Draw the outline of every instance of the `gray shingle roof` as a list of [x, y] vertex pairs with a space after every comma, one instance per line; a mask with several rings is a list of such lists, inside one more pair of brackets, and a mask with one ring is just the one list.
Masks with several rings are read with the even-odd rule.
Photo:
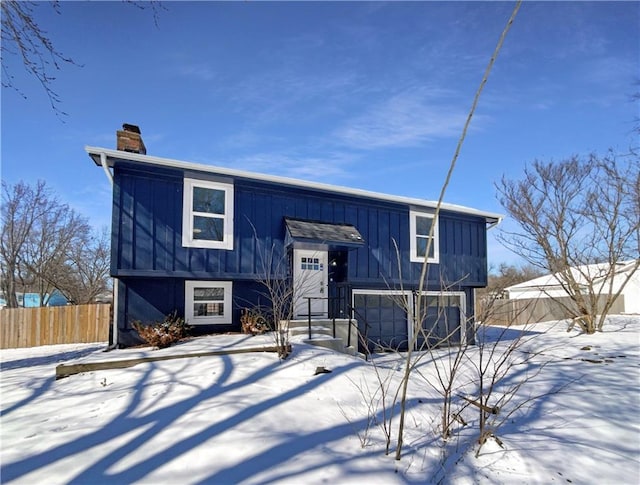
[[326, 243], [349, 244], [364, 244], [364, 240], [355, 226], [348, 224], [338, 224], [285, 218], [287, 228], [291, 237], [296, 240], [306, 240]]

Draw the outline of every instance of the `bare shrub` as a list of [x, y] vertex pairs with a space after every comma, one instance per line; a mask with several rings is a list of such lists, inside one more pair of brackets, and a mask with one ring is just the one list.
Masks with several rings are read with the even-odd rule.
[[266, 332], [270, 329], [269, 316], [266, 311], [265, 311], [260, 308], [248, 308], [242, 310], [241, 319], [240, 317], [242, 333], [254, 335], [262, 334]]
[[[542, 346], [538, 343], [541, 335], [547, 331], [547, 327], [541, 328], [529, 321], [519, 325], [511, 325], [527, 313], [526, 308], [510, 315], [511, 320], [506, 325], [494, 326], [483, 323], [495, 319], [494, 314], [503, 312], [499, 292], [495, 292], [492, 298], [485, 300], [481, 313], [477, 316], [481, 323], [477, 323], [474, 329], [475, 345], [464, 349], [462, 355], [464, 360], [457, 365], [465, 365], [466, 382], [456, 382], [456, 397], [459, 401], [459, 416], [464, 415], [464, 423], [476, 428], [477, 446], [475, 455], [478, 456], [488, 439], [492, 438], [499, 446], [504, 447], [499, 433], [504, 424], [525, 413], [533, 403], [546, 396], [560, 392], [574, 381], [548, 387], [540, 391], [540, 387], [531, 385], [552, 361], [546, 356], [552, 347], [563, 345], [560, 343]], [[536, 388], [537, 392], [531, 392], [531, 388]]]
[[[458, 423], [464, 426], [468, 423], [461, 416], [462, 409], [454, 405], [455, 392], [459, 385], [459, 374], [464, 363], [469, 340], [461, 341], [459, 345], [449, 346], [446, 350], [441, 348], [441, 344], [448, 342], [450, 337], [461, 330], [461, 325], [453, 328], [449, 334], [443, 338], [438, 344], [429, 346], [426, 351], [430, 359], [429, 369], [435, 370], [435, 377], [428, 377], [418, 371], [419, 375], [441, 396], [441, 407], [439, 432], [442, 439], [446, 441], [453, 435], [453, 427]], [[467, 325], [464, 318], [462, 325]]]
[[183, 317], [178, 316], [177, 311], [175, 311], [165, 317], [162, 321], [145, 324], [139, 321], [135, 321], [132, 325], [142, 339], [150, 345], [159, 349], [168, 347], [184, 338], [188, 337], [192, 327], [187, 325]]
[[476, 454], [477, 457], [489, 438], [493, 438], [502, 448], [503, 444], [499, 436], [501, 427], [513, 419], [514, 415], [524, 414], [533, 403], [546, 396], [559, 393], [572, 383], [575, 379], [563, 384], [555, 385], [541, 392], [531, 394], [528, 384], [535, 380], [552, 361], [543, 355], [550, 349], [535, 348], [531, 345], [541, 332], [532, 330], [532, 325], [513, 327], [490, 327], [480, 324], [478, 331], [478, 341], [477, 356], [470, 361], [475, 370], [474, 378], [477, 382], [477, 387], [473, 396], [461, 396], [478, 412], [477, 429], [478, 434]]

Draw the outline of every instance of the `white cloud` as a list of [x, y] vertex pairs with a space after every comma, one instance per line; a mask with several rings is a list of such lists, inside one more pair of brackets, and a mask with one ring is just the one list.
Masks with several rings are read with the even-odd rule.
[[593, 104], [604, 107], [608, 107], [615, 104], [628, 103], [629, 97], [634, 90], [634, 84], [638, 77], [638, 70], [639, 64], [637, 59], [628, 59], [617, 57], [601, 57], [592, 59], [584, 64], [580, 73], [585, 81], [585, 92], [580, 101], [585, 104]]
[[184, 64], [177, 67], [177, 73], [181, 76], [191, 78], [202, 81], [212, 81], [218, 77], [215, 71], [211, 67], [211, 66], [205, 63], [194, 63], [192, 64]]
[[282, 176], [327, 183], [334, 183], [336, 179], [345, 179], [351, 177], [346, 169], [355, 160], [351, 156], [338, 153], [330, 153], [322, 157], [316, 157], [304, 155], [277, 153], [259, 153], [237, 158], [231, 163], [225, 164], [237, 169]]
[[250, 114], [253, 122], [271, 123], [275, 121], [279, 123], [294, 116], [300, 119], [320, 115], [338, 110], [342, 100], [346, 97], [346, 93], [356, 84], [355, 76], [348, 72], [331, 71], [318, 76], [308, 72], [301, 73], [291, 68], [283, 68], [263, 72], [259, 72], [235, 85], [228, 93], [228, 98], [233, 109], [241, 113]]
[[459, 135], [467, 116], [467, 107], [444, 101], [452, 95], [443, 89], [411, 89], [395, 95], [384, 101], [375, 104], [364, 114], [354, 117], [335, 133], [338, 139], [351, 148], [366, 149], [389, 147], [402, 147], [419, 145], [432, 139]]

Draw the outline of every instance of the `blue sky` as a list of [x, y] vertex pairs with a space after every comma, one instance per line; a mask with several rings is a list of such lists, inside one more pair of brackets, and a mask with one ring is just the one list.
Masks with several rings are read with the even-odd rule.
[[[45, 3], [35, 8], [36, 18], [59, 50], [83, 66], [62, 66], [54, 85], [67, 115], [61, 123], [36, 80], [25, 74], [18, 57], [4, 59], [27, 100], [11, 89], [2, 88], [2, 178], [8, 182], [44, 180], [66, 202], [88, 217], [96, 227], [110, 224], [110, 187], [104, 174], [83, 151], [85, 145], [115, 148], [115, 132], [125, 122], [140, 125], [149, 155], [237, 168], [425, 199], [436, 200], [477, 86], [513, 6], [513, 2], [405, 2], [400, 3], [290, 2], [166, 2], [155, 26], [152, 13], [121, 2], [62, 2], [59, 16]], [[640, 76], [640, 2], [525, 2], [508, 36], [481, 99], [445, 201], [500, 213], [494, 183], [504, 175], [519, 178], [527, 161], [561, 159], [575, 154], [604, 153], [610, 146], [624, 152], [638, 139], [632, 128], [640, 106], [630, 100]], [[492, 264], [519, 261], [490, 236], [489, 259]]]

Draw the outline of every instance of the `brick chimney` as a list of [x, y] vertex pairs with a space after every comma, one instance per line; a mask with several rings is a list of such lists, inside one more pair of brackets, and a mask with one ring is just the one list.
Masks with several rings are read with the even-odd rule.
[[138, 126], [124, 123], [123, 130], [117, 130], [117, 150], [142, 154], [146, 154], [146, 148], [142, 139], [140, 129]]

